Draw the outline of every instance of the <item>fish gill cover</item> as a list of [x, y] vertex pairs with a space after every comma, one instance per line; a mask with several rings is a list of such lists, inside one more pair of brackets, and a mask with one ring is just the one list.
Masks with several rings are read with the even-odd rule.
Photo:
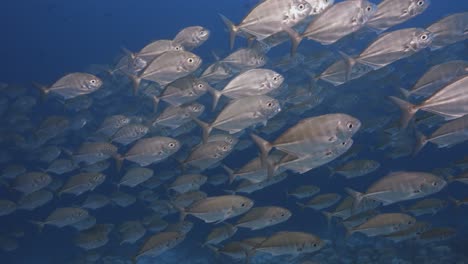
[[438, 1], [434, 0], [266, 0], [80, 1], [6, 1], [0, 10], [1, 36], [0, 117], [0, 263], [13, 263], [291, 263], [295, 264], [346, 263], [468, 263], [468, 208], [468, 2], [463, 0]]

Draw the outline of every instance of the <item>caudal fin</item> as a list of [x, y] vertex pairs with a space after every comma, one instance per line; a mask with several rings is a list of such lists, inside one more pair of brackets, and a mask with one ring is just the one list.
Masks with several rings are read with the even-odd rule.
[[353, 68], [356, 64], [356, 60], [350, 56], [344, 53], [345, 52], [338, 51], [339, 55], [342, 57], [346, 67], [345, 70], [345, 82], [347, 82], [351, 80], [352, 70]]
[[43, 232], [42, 231], [45, 225], [45, 222], [36, 221], [30, 220], [29, 222], [33, 224], [38, 228], [39, 232]]
[[214, 88], [210, 86], [208, 86], [208, 92], [212, 95], [213, 99], [212, 111], [214, 111], [215, 110], [221, 96], [222, 96], [222, 92], [221, 92]]
[[238, 30], [238, 29], [228, 18], [221, 14], [219, 14], [219, 15], [228, 29], [229, 31], [230, 39], [229, 41], [230, 49], [233, 49], [235, 40]]
[[153, 112], [156, 113], [158, 109], [158, 106], [160, 101], [159, 97], [158, 97], [155, 95], [152, 96], [153, 106]]
[[303, 36], [302, 36], [293, 29], [289, 27], [282, 28], [289, 36], [291, 40], [291, 48], [290, 53], [291, 57], [295, 55], [298, 47], [300, 43], [303, 39]]
[[271, 150], [273, 146], [267, 141], [256, 135], [252, 133], [250, 135], [253, 140], [258, 147], [260, 151], [261, 155], [260, 159], [261, 157], [262, 166], [267, 166], [267, 159], [268, 155]]
[[350, 188], [345, 188], [345, 190], [348, 194], [354, 198], [354, 200], [353, 207], [356, 208], [359, 206], [363, 199], [364, 198], [364, 194], [354, 190]]
[[399, 87], [399, 90], [401, 94], [402, 94], [406, 101], [407, 99], [408, 101], [408, 99], [411, 95], [411, 91], [408, 90], [401, 87]]
[[189, 116], [202, 128], [203, 134], [203, 143], [207, 143], [210, 132], [211, 134], [212, 127], [208, 124], [200, 120], [197, 117], [193, 116]]
[[229, 177], [229, 184], [232, 184], [233, 183], [237, 176], [232, 169], [227, 166], [223, 164], [222, 165], [223, 169], [228, 173]]
[[400, 120], [400, 127], [402, 128], [406, 128], [411, 120], [415, 114], [419, 109], [418, 107], [408, 102], [396, 97], [390, 95], [389, 99], [399, 107], [402, 112], [402, 114]]
[[428, 141], [426, 136], [422, 133], [420, 131], [416, 130], [415, 132], [416, 136], [416, 144], [413, 152], [413, 156], [417, 155], [422, 148], [426, 145]]
[[50, 91], [51, 90], [47, 87], [38, 83], [34, 82], [32, 83], [35, 88], [37, 88], [40, 92], [41, 98], [41, 102], [44, 102], [47, 97], [47, 96]]

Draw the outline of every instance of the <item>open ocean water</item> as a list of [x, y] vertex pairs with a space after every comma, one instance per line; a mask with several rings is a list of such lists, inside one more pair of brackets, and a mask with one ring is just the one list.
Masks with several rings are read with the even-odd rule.
[[[468, 0], [345, 0], [208, 0], [188, 1], [123, 0], [39, 1], [3, 1], [0, 10], [0, 118], [0, 264], [111, 263], [169, 264], [242, 263], [343, 264], [468, 263], [468, 22]], [[230, 33], [220, 14], [231, 20], [237, 30], [234, 48], [230, 48]], [[457, 18], [435, 33], [433, 24], [448, 16]], [[386, 38], [370, 53], [363, 52], [378, 39], [398, 31], [407, 32]], [[375, 30], [376, 20], [392, 23], [388, 29]], [[403, 112], [418, 109], [414, 116], [402, 123]], [[293, 37], [303, 38], [291, 56]], [[211, 231], [219, 231], [214, 240], [206, 242]], [[213, 110], [213, 97], [223, 94]], [[419, 90], [407, 96], [401, 89]], [[426, 72], [424, 85], [417, 83]], [[336, 61], [338, 70], [328, 70]], [[379, 7], [390, 11], [379, 14]], [[242, 22], [250, 14], [254, 19]], [[175, 36], [189, 26], [185, 34]]]

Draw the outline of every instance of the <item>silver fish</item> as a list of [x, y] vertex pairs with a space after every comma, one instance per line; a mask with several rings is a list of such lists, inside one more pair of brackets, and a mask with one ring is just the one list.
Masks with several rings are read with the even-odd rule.
[[389, 28], [402, 23], [424, 12], [430, 4], [430, 0], [383, 0], [377, 7], [376, 11], [366, 24], [366, 27], [368, 27], [379, 32], [385, 31]]
[[101, 88], [103, 84], [102, 80], [95, 76], [90, 74], [84, 73], [73, 73], [65, 75], [58, 80], [50, 87], [37, 86], [41, 89], [42, 93], [46, 95], [50, 93], [55, 94], [66, 100], [82, 95], [91, 93]]

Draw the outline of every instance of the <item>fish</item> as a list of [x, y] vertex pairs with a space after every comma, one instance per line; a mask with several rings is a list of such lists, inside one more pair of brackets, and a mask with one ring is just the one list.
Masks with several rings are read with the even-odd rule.
[[200, 46], [208, 40], [211, 34], [209, 30], [201, 26], [191, 26], [185, 28], [178, 32], [172, 41], [176, 44], [182, 46], [185, 51], [190, 51]]
[[248, 228], [251, 230], [257, 230], [261, 229], [281, 223], [287, 221], [291, 217], [292, 213], [287, 209], [282, 207], [274, 206], [267, 206], [263, 207], [255, 207], [250, 210], [241, 218], [237, 221], [235, 226], [238, 227]]
[[429, 136], [425, 136], [425, 135], [418, 131], [416, 133], [417, 139], [415, 148], [414, 153], [416, 154], [429, 142], [436, 144], [438, 148], [447, 148], [463, 142], [468, 140], [468, 115], [458, 118], [444, 124], [435, 131]]
[[426, 197], [427, 196], [438, 192], [446, 187], [447, 183], [444, 179], [432, 174], [423, 172], [413, 172], [402, 171], [398, 172], [392, 172], [381, 178], [372, 184], [365, 193], [360, 193], [349, 188], [345, 188], [347, 192], [356, 199], [357, 206], [364, 199], [371, 199], [381, 201], [384, 206], [392, 204], [397, 202], [402, 201]]
[[147, 239], [139, 251], [137, 255], [133, 258], [134, 262], [143, 256], [157, 256], [175, 247], [179, 244], [185, 239], [185, 234], [178, 232], [163, 232], [156, 234]]
[[128, 75], [131, 79], [133, 83], [133, 88], [134, 94], [137, 94], [141, 80], [147, 80], [152, 81], [164, 86], [182, 77], [184, 77], [194, 72], [201, 65], [202, 61], [200, 57], [188, 51], [168, 51], [157, 57], [137, 76], [133, 75]]
[[224, 225], [220, 227], [214, 228], [211, 231], [208, 235], [204, 242], [203, 246], [205, 246], [209, 244], [213, 245], [217, 245], [228, 239], [234, 235], [235, 235], [238, 229], [237, 227], [227, 223], [224, 223]]
[[74, 72], [66, 75], [62, 77], [49, 87], [45, 87], [37, 84], [35, 84], [40, 90], [44, 96], [48, 94], [52, 94], [56, 95], [60, 97], [60, 99], [66, 100], [74, 98], [78, 96], [92, 93], [96, 91], [102, 87], [103, 81], [99, 78], [91, 74], [86, 73]]
[[468, 109], [466, 101], [468, 97], [466, 95], [465, 91], [468, 86], [468, 76], [464, 76], [457, 80], [440, 89], [419, 105], [414, 105], [408, 102], [393, 96], [389, 96], [390, 100], [398, 106], [402, 112], [400, 123], [401, 127], [405, 128], [416, 113], [421, 110], [433, 113], [441, 116], [448, 120], [456, 119], [465, 115], [468, 114]]
[[336, 173], [344, 176], [349, 179], [351, 178], [360, 177], [371, 173], [375, 171], [380, 167], [380, 163], [374, 160], [353, 160], [351, 161], [346, 163], [336, 168], [331, 168], [331, 176]]
[[436, 92], [441, 88], [447, 85], [463, 76], [468, 74], [468, 62], [461, 60], [455, 60], [436, 65], [430, 68], [416, 83], [409, 91], [404, 89], [400, 89], [405, 98], [414, 97], [426, 97], [431, 95]]
[[444, 47], [451, 44], [465, 40], [468, 38], [467, 28], [468, 26], [468, 12], [460, 12], [447, 16], [432, 24], [426, 29], [434, 34], [434, 39], [431, 45], [431, 50], [436, 50]]
[[277, 0], [267, 0], [260, 3], [249, 12], [239, 25], [236, 25], [223, 15], [220, 15], [230, 33], [230, 48], [233, 48], [236, 35], [241, 32], [254, 37], [258, 40], [262, 40], [272, 35], [281, 31], [285, 27], [292, 27], [308, 16], [312, 8], [308, 2], [304, 0], [289, 0], [285, 1]]
[[300, 35], [290, 27], [284, 29], [290, 36], [292, 41], [291, 54], [295, 54], [296, 50], [303, 38], [306, 38], [317, 41], [323, 45], [329, 45], [352, 33], [357, 31], [363, 27], [376, 11], [376, 5], [364, 0], [348, 0], [334, 4], [316, 17], [307, 27], [304, 32]]
[[[143, 167], [149, 165], [153, 163], [159, 162], [167, 158], [177, 152], [180, 148], [180, 143], [178, 140], [167, 137], [159, 137], [155, 137], [143, 138], [138, 140], [127, 152], [126, 154], [120, 157], [118, 161], [121, 163], [124, 160], [128, 160], [136, 163]], [[117, 166], [121, 168], [121, 164]]]
[[106, 175], [101, 173], [94, 173], [81, 173], [71, 176], [64, 185], [58, 193], [59, 196], [65, 193], [68, 194], [72, 194], [78, 196], [88, 191], [92, 191], [104, 182], [106, 178]]
[[431, 1], [429, 0], [384, 0], [378, 5], [376, 11], [371, 18], [367, 22], [365, 26], [380, 33], [394, 26], [402, 23], [423, 13], [430, 5]]
[[415, 218], [405, 214], [399, 213], [384, 213], [375, 216], [364, 223], [358, 226], [353, 228], [348, 231], [348, 235], [350, 235], [357, 232], [362, 233], [370, 237], [377, 236], [387, 235], [398, 231], [405, 230], [411, 228], [416, 222]]
[[275, 99], [265, 95], [260, 95], [256, 96], [253, 96], [241, 98], [233, 101], [225, 107], [222, 110], [211, 124], [207, 124], [199, 120], [195, 117], [193, 117], [194, 121], [203, 129], [203, 142], [207, 142], [208, 137], [212, 129], [214, 128], [228, 132], [230, 134], [235, 134], [249, 127], [262, 123], [266, 125], [267, 121], [272, 118], [281, 111], [280, 103]]
[[207, 90], [213, 95], [213, 110], [215, 109], [221, 96], [225, 96], [234, 99], [238, 99], [249, 96], [263, 95], [267, 94], [280, 87], [284, 81], [284, 77], [275, 71], [267, 69], [251, 69], [241, 73], [234, 78], [230, 80], [228, 84], [220, 91], [213, 88]]
[[141, 167], [134, 167], [129, 169], [128, 169], [117, 185], [118, 187], [122, 186], [135, 187], [143, 183], [153, 177], [154, 173], [153, 169]]
[[187, 215], [192, 215], [204, 221], [205, 223], [222, 222], [230, 218], [243, 214], [249, 210], [254, 205], [254, 201], [248, 198], [242, 196], [234, 195], [224, 195], [222, 196], [211, 196], [196, 202], [187, 208], [178, 208], [180, 212], [180, 219], [182, 222]]

